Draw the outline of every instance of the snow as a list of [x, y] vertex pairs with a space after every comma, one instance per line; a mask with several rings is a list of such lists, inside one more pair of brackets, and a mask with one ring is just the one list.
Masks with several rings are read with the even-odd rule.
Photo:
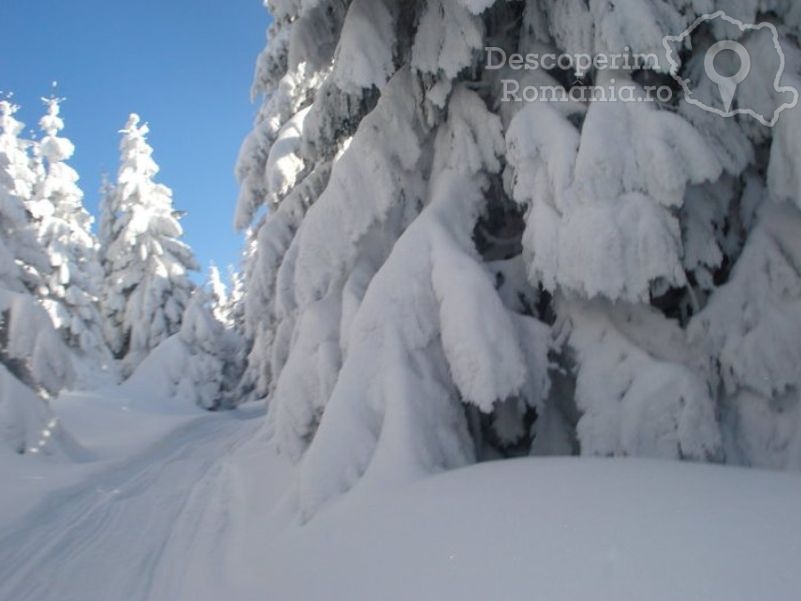
[[[496, 45], [508, 52], [661, 53], [663, 37], [715, 8], [713, 0], [419, 0], [264, 0], [274, 17], [256, 68], [252, 93], [262, 104], [236, 165], [241, 191], [234, 223], [248, 234], [241, 267], [229, 295], [216, 268], [200, 288], [186, 274], [195, 267], [169, 188], [159, 183], [147, 127], [133, 114], [124, 128], [117, 182], [104, 185], [99, 242], [92, 234], [56, 98], [48, 98], [41, 142], [23, 139], [14, 104], [0, 99], [0, 483], [0, 601], [419, 599], [795, 600], [801, 587], [800, 476], [758, 469], [801, 470], [801, 218], [798, 108], [771, 129], [744, 114], [728, 121], [692, 107], [664, 71], [485, 69], [485, 47]], [[787, 107], [770, 85], [779, 63], [771, 38], [738, 31], [756, 67], [735, 101], [767, 115]], [[786, 47], [785, 84], [801, 84], [801, 11], [788, 0], [749, 0], [735, 10], [741, 19], [770, 14]], [[526, 85], [613, 87], [621, 102], [511, 103], [500, 99], [505, 77]], [[719, 96], [702, 67], [708, 46], [733, 34], [714, 23], [680, 42], [678, 71], [696, 83], [699, 99]], [[676, 91], [670, 101], [641, 102], [661, 82]], [[98, 254], [107, 278], [98, 291], [91, 272]], [[103, 360], [101, 328], [116, 358]], [[116, 385], [117, 361], [128, 381]]]
[[795, 229], [801, 225], [801, 215], [794, 204], [769, 202], [756, 215], [756, 224], [728, 283], [713, 293], [706, 308], [691, 321], [689, 332], [692, 340], [703, 347], [719, 368], [719, 378], [726, 393], [722, 405], [727, 418], [725, 427], [730, 430], [729, 455], [748, 465], [793, 469], [801, 469], [801, 405], [797, 392], [801, 383], [798, 366], [801, 361], [801, 332], [798, 323], [801, 302], [801, 249]]
[[0, 100], [0, 226], [2, 230], [2, 243], [0, 247], [0, 271], [3, 287], [16, 292], [26, 288], [30, 291], [38, 291], [43, 285], [41, 272], [47, 269], [47, 258], [43, 249], [37, 245], [37, 240], [29, 219], [26, 205], [31, 199], [38, 175], [37, 170], [31, 167], [37, 162], [27, 154], [27, 143], [19, 137], [25, 126], [14, 117], [19, 108], [6, 100]]
[[265, 170], [266, 186], [271, 199], [276, 202], [283, 198], [297, 183], [304, 167], [304, 162], [298, 154], [303, 128], [304, 119], [308, 113], [308, 108], [300, 111], [282, 128], [271, 148], [267, 161]]
[[[302, 460], [298, 490], [301, 513], [311, 515], [326, 502], [354, 486], [362, 478], [375, 487], [474, 462], [476, 454], [465, 416], [465, 405], [490, 415], [498, 402], [521, 398], [524, 406], [536, 407], [548, 391], [547, 364], [549, 333], [546, 325], [508, 310], [496, 289], [496, 280], [481, 259], [471, 239], [476, 223], [485, 209], [490, 176], [498, 173], [503, 145], [500, 118], [490, 115], [480, 96], [464, 87], [456, 86], [447, 122], [436, 136], [430, 192], [422, 213], [400, 236], [380, 270], [376, 272], [345, 332], [335, 331], [340, 291], [331, 261], [321, 262], [321, 254], [336, 257], [359, 250], [314, 233], [324, 215], [341, 220], [344, 207], [376, 197], [361, 197], [354, 183], [347, 184], [354, 196], [342, 196], [339, 187], [329, 189], [311, 209], [296, 239], [300, 252], [295, 270], [295, 285], [302, 310], [294, 328], [293, 347], [278, 378], [268, 417], [278, 447], [294, 460]], [[332, 173], [332, 183], [349, 173], [361, 183], [366, 162], [351, 163], [364, 140], [356, 137]], [[318, 273], [333, 280], [307, 292], [307, 278]], [[407, 78], [400, 72], [392, 81], [376, 112], [382, 110], [390, 92]], [[378, 165], [399, 177], [397, 163], [385, 159]], [[340, 360], [335, 336], [346, 340], [347, 354]], [[364, 236], [373, 257], [380, 257], [373, 236]], [[356, 235], [360, 224], [381, 230], [363, 220], [346, 224]], [[465, 328], [464, 323], [481, 323], [481, 328]]]
[[[791, 115], [772, 133], [744, 119], [712, 119], [675, 93], [671, 100], [650, 101], [660, 84], [674, 84], [665, 69], [600, 69], [578, 75], [562, 69], [487, 69], [483, 62], [489, 45], [513, 52], [662, 54], [664, 35], [679, 32], [715, 6], [712, 0], [543, 0], [518, 3], [483, 0], [424, 0], [401, 7], [388, 1], [278, 0], [266, 2], [276, 16], [258, 64], [253, 88], [263, 105], [242, 150], [238, 172], [243, 187], [235, 224], [248, 231], [241, 312], [248, 359], [239, 393], [268, 403], [267, 430], [278, 450], [300, 466], [292, 502], [305, 520], [350, 490], [382, 488], [490, 458], [566, 454], [652, 457], [788, 467], [797, 465], [799, 403], [793, 367], [797, 365], [795, 281], [782, 276], [793, 287], [764, 296], [765, 275], [787, 271], [779, 253], [759, 245], [759, 215], [774, 201], [797, 202], [797, 117]], [[504, 77], [525, 85], [612, 88], [620, 101], [511, 103], [500, 97]], [[798, 76], [797, 12], [778, 0], [743, 6], [740, 17], [772, 9], [789, 46], [787, 80]], [[705, 48], [728, 32], [710, 26], [681, 47], [681, 74], [701, 78]], [[761, 85], [776, 61], [763, 41], [742, 37], [759, 55]], [[760, 282], [754, 302], [744, 305], [735, 280]], [[767, 106], [778, 100], [769, 91], [740, 99]], [[753, 320], [750, 309], [768, 314], [751, 337]], [[765, 257], [753, 279], [738, 272]], [[753, 380], [777, 373], [776, 390]], [[780, 335], [772, 332], [785, 316], [792, 323]], [[763, 332], [781, 342], [776, 357]], [[698, 89], [705, 96], [716, 91], [708, 81]]]
[[[680, 287], [686, 284], [682, 264], [680, 225], [670, 211], [682, 205], [688, 185], [718, 180], [723, 169], [701, 136], [684, 119], [644, 103], [595, 103], [589, 107], [580, 138], [567, 117], [544, 103], [533, 103], [520, 111], [509, 127], [510, 171], [505, 177], [518, 203], [530, 205], [529, 229], [524, 238], [525, 253], [530, 257], [532, 281], [541, 281], [552, 292], [558, 285], [586, 296], [635, 301], [648, 298], [652, 283], [658, 280]], [[608, 81], [599, 76], [598, 85], [612, 85]], [[616, 86], [629, 84], [618, 76]], [[531, 170], [529, 165], [540, 161], [544, 164]], [[619, 150], [613, 153], [605, 151], [610, 146]]]
[[438, 107], [444, 107], [452, 87], [452, 80], [464, 69], [472, 64], [482, 46], [483, 24], [470, 10], [476, 8], [475, 2], [464, 3], [457, 0], [432, 0], [425, 5], [415, 35], [410, 65], [416, 70], [434, 77], [436, 82], [431, 87], [427, 95], [429, 100]]
[[[115, 387], [111, 381], [102, 386], [96, 376], [97, 389], [93, 392], [65, 393], [48, 404], [48, 419], [56, 419], [60, 430], [68, 434], [73, 445], [79, 443], [80, 449], [73, 448], [72, 461], [54, 461], [47, 457], [24, 456], [0, 453], [0, 473], [6, 485], [0, 498], [0, 530], [27, 512], [45, 496], [57, 488], [80, 485], [83, 480], [130, 456], [143, 452], [151, 445], [164, 438], [178, 427], [196, 419], [204, 413], [188, 404], [183, 406], [167, 403], [150, 395], [138, 400]], [[47, 406], [28, 390], [29, 395], [43, 408]], [[17, 398], [26, 398], [17, 390]]]
[[796, 508], [801, 482], [797, 476], [652, 462], [559, 459], [529, 460], [486, 464], [438, 476], [379, 496], [358, 498], [333, 508], [303, 528], [290, 528], [272, 542], [264, 558], [263, 582], [269, 582], [269, 599], [330, 600], [332, 591], [349, 600], [480, 599], [573, 601], [587, 599], [624, 601], [693, 599], [738, 601], [795, 599], [801, 579], [801, 525]]
[[40, 398], [30, 389], [25, 386], [4, 366], [0, 364], [0, 397], [3, 401], [0, 406], [0, 455], [15, 453], [20, 454], [44, 454], [62, 459], [70, 454], [77, 455], [79, 449], [54, 417], [47, 403]]
[[602, 456], [627, 456], [672, 459], [713, 459], [720, 455], [720, 434], [715, 418], [715, 406], [704, 376], [703, 359], [685, 341], [681, 329], [655, 311], [621, 305], [613, 306], [598, 301], [589, 303], [563, 303], [560, 310], [569, 322], [569, 346], [575, 351], [577, 363], [576, 402], [582, 413], [577, 430], [584, 453]]
[[[606, 55], [629, 52], [645, 55], [656, 55], [664, 59], [663, 38], [670, 33], [679, 34], [691, 24], [695, 16], [714, 12], [713, 0], [618, 0], [614, 3], [604, 0], [547, 0], [543, 2], [551, 13], [551, 27], [559, 47], [571, 54]], [[667, 61], [662, 60], [661, 68], [666, 71], [668, 67]]]
[[48, 270], [42, 274], [46, 291], [42, 302], [68, 346], [78, 350], [78, 359], [86, 359], [97, 364], [96, 369], [110, 367], [111, 356], [104, 338], [103, 325], [98, 306], [102, 277], [102, 270], [98, 255], [98, 243], [91, 231], [93, 219], [83, 206], [83, 193], [78, 186], [79, 174], [64, 162], [73, 156], [74, 147], [70, 141], [58, 136], [65, 125], [60, 115], [60, 99], [53, 97], [44, 100], [49, 112], [39, 121], [44, 134], [38, 149], [44, 159], [42, 175], [28, 206], [33, 216], [39, 242], [46, 252], [48, 260]]
[[382, 0], [355, 0], [350, 7], [341, 33], [342, 41], [338, 49], [338, 57], [333, 73], [336, 81], [343, 90], [357, 92], [360, 88], [383, 87], [395, 70], [393, 60], [394, 23], [396, 10], [393, 3]]
[[[163, 569], [172, 575], [176, 559], [185, 553], [190, 537], [179, 538], [183, 528], [191, 532], [199, 499], [204, 506], [208, 497], [198, 496], [207, 480], [219, 470], [218, 457], [226, 450], [225, 437], [233, 430], [241, 434], [241, 422], [207, 419], [201, 423], [176, 430], [142, 454], [117, 464], [84, 482], [59, 490], [33, 506], [28, 514], [5, 530], [0, 543], [0, 556], [11, 571], [4, 573], [0, 597], [18, 599], [106, 599], [179, 598], [150, 592]], [[168, 562], [158, 562], [160, 547], [173, 554]], [[195, 445], [207, 448], [205, 452], [197, 453]], [[93, 573], [102, 574], [102, 578], [90, 578]]]
[[103, 227], [112, 239], [104, 241], [102, 259], [105, 270], [104, 292], [102, 303], [109, 345], [116, 358], [123, 360], [123, 370], [128, 377], [153, 349], [180, 329], [182, 316], [189, 302], [194, 287], [187, 272], [198, 270], [192, 250], [180, 239], [184, 231], [179, 221], [182, 214], [173, 207], [172, 190], [153, 180], [160, 170], [153, 158], [153, 150], [147, 142], [148, 124], [140, 124], [139, 115], [131, 114], [121, 134], [121, 163], [113, 196], [106, 196], [105, 201], [111, 205], [103, 210], [112, 223]]
[[227, 413], [173, 412], [160, 404], [138, 405], [116, 389], [90, 395], [70, 395], [55, 404], [67, 425], [79, 434], [93, 454], [93, 461], [68, 467], [6, 458], [0, 460], [1, 473], [13, 483], [12, 494], [0, 496], [0, 598], [18, 601], [194, 601], [330, 600], [333, 596], [351, 601], [529, 599], [642, 601], [708, 600], [745, 601], [790, 601], [801, 586], [801, 521], [797, 509], [801, 479], [795, 474], [641, 460], [533, 459], [487, 463], [378, 490], [360, 487], [325, 508], [311, 522], [301, 523], [292, 512], [291, 486], [297, 471], [275, 454], [262, 429], [263, 411], [253, 408]]
[[237, 402], [230, 396], [241, 375], [238, 368], [242, 352], [242, 342], [231, 326], [215, 316], [211, 295], [203, 287], [196, 289], [183, 316], [183, 321], [180, 331], [157, 346], [142, 362], [129, 378], [120, 387], [133, 397], [140, 398], [144, 395], [157, 395], [157, 399], [176, 406], [191, 404], [210, 410], [230, 408]]

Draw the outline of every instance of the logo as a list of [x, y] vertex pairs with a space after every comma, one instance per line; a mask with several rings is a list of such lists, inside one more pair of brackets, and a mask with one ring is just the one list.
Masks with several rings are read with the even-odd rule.
[[[739, 115], [749, 115], [767, 127], [774, 127], [785, 110], [797, 107], [799, 99], [799, 89], [780, 84], [785, 71], [786, 56], [781, 46], [778, 29], [772, 23], [748, 24], [730, 17], [722, 11], [699, 17], [684, 33], [677, 36], [666, 36], [663, 41], [666, 50], [671, 74], [682, 87], [687, 102], [703, 110], [727, 118]], [[681, 64], [678, 53], [695, 31], [704, 24], [709, 24], [718, 31], [733, 32], [732, 39], [725, 39], [714, 44], [706, 52], [703, 64], [703, 73], [696, 71], [685, 76], [680, 75]], [[746, 33], [754, 39], [758, 36], [767, 36], [760, 43], [769, 50], [765, 69], [762, 64], [759, 70], [753, 68], [753, 58], [745, 44], [740, 41]], [[769, 68], [768, 76], [773, 90], [768, 90], [769, 98], [765, 99], [765, 83], [758, 75]], [[705, 75], [709, 82], [701, 81]], [[710, 89], [715, 90], [715, 94], [710, 94]]]

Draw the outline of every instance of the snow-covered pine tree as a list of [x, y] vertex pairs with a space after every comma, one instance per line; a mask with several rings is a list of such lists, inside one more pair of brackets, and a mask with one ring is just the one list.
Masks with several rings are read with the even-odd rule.
[[53, 416], [43, 396], [54, 394], [71, 381], [73, 374], [68, 354], [45, 311], [40, 307], [32, 293], [40, 290], [42, 280], [39, 270], [46, 266], [45, 256], [37, 241], [26, 206], [31, 199], [35, 177], [25, 143], [18, 137], [24, 126], [13, 116], [19, 108], [7, 100], [0, 100], [0, 446], [18, 453], [40, 453], [57, 454], [74, 450], [74, 445]]
[[211, 267], [206, 285], [195, 288], [183, 317], [180, 330], [153, 350], [126, 383], [136, 389], [142, 387], [152, 389], [153, 381], [161, 382], [164, 386], [157, 393], [178, 403], [192, 403], [211, 411], [230, 409], [236, 405], [238, 389], [242, 375], [244, 344], [230, 317], [225, 288], [220, 281], [218, 269]]
[[67, 344], [98, 365], [108, 365], [110, 357], [105, 341], [99, 309], [99, 299], [102, 275], [98, 254], [98, 243], [91, 230], [93, 219], [83, 206], [83, 193], [78, 185], [78, 173], [66, 163], [74, 154], [74, 146], [68, 139], [58, 136], [65, 126], [60, 114], [60, 99], [54, 96], [44, 99], [48, 112], [39, 122], [44, 135], [37, 145], [44, 163], [44, 173], [28, 206], [33, 217], [39, 240], [49, 259], [49, 268], [43, 279], [47, 292], [41, 299], [51, 318]]
[[131, 115], [122, 133], [121, 163], [114, 191], [105, 198], [105, 234], [110, 237], [101, 241], [102, 261], [106, 270], [102, 306], [107, 323], [108, 341], [115, 356], [123, 362], [124, 373], [130, 375], [151, 350], [178, 331], [194, 287], [187, 275], [198, 268], [191, 249], [180, 240], [183, 231], [179, 222], [180, 214], [174, 209], [171, 189], [154, 181], [159, 169], [152, 157], [153, 150], [145, 140], [150, 128], [135, 115]]
[[209, 294], [199, 287], [194, 293], [185, 313], [179, 337], [187, 349], [187, 359], [177, 379], [175, 396], [189, 400], [206, 409], [217, 409], [221, 406], [224, 393], [225, 345], [225, 330], [223, 324], [216, 319], [213, 312], [212, 301]]
[[36, 295], [45, 294], [45, 289], [42, 274], [48, 270], [48, 262], [44, 251], [37, 240], [28, 209], [38, 177], [35, 157], [28, 153], [32, 145], [30, 141], [22, 140], [19, 136], [25, 126], [14, 117], [19, 108], [8, 100], [0, 100], [0, 153], [2, 153], [3, 202], [5, 215], [2, 241], [8, 253], [3, 252], [2, 267], [3, 278], [10, 289], [15, 289], [22, 282], [27, 290]]
[[217, 267], [211, 267], [207, 286], [196, 289], [184, 316], [179, 336], [187, 351], [187, 359], [177, 382], [175, 395], [182, 399], [192, 399], [201, 407], [212, 410], [225, 409], [234, 405], [234, 394], [241, 377], [242, 341], [233, 328], [227, 315], [225, 290], [221, 283]]
[[[662, 39], [682, 32], [702, 15], [727, 8], [748, 21], [776, 22], [787, 57], [786, 85], [800, 76], [799, 14], [788, 2], [767, 0], [740, 5], [720, 0], [526, 0], [422, 0], [403, 4], [380, 0], [267, 1], [274, 18], [257, 69], [254, 91], [266, 99], [243, 147], [238, 172], [243, 186], [235, 223], [251, 229], [246, 268], [245, 326], [251, 350], [242, 389], [268, 401], [270, 430], [279, 449], [301, 463], [297, 497], [304, 514], [355, 485], [382, 484], [488, 457], [569, 452], [798, 465], [798, 386], [791, 367], [801, 344], [789, 328], [761, 364], [756, 358], [781, 318], [801, 325], [794, 311], [800, 294], [790, 246], [801, 201], [797, 147], [801, 109], [790, 110], [773, 130], [745, 115], [727, 120], [686, 103], [669, 72]], [[629, 70], [486, 69], [488, 45], [513, 53], [658, 54], [663, 61]], [[718, 22], [699, 27], [677, 52], [683, 76], [698, 75], [710, 44], [736, 34], [769, 74], [768, 48], [757, 33], [737, 33]], [[631, 102], [502, 102], [506, 82], [569, 89], [578, 84], [631, 93]], [[781, 100], [765, 92], [736, 98], [767, 111]], [[670, 102], [636, 102], [655, 86], [673, 86]], [[762, 282], [761, 291], [745, 304], [746, 282]], [[781, 442], [768, 449], [771, 431], [781, 430]], [[760, 279], [749, 273], [760, 268], [776, 275]], [[777, 377], [770, 387], [758, 381], [768, 373]], [[724, 336], [726, 323], [742, 324]]]

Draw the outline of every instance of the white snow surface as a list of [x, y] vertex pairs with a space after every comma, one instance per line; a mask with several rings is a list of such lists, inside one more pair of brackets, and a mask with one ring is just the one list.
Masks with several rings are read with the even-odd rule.
[[0, 599], [11, 601], [317, 601], [499, 600], [600, 601], [792, 601], [801, 589], [801, 475], [656, 461], [550, 458], [487, 463], [381, 489], [360, 487], [323, 508], [310, 522], [300, 523], [291, 493], [296, 472], [264, 435], [262, 409], [251, 406], [234, 412], [211, 414], [144, 395], [134, 398], [117, 388], [100, 393], [68, 395], [54, 403], [55, 410], [93, 458], [78, 464], [55, 464], [8, 455], [0, 457], [0, 473], [7, 486], [0, 498]]

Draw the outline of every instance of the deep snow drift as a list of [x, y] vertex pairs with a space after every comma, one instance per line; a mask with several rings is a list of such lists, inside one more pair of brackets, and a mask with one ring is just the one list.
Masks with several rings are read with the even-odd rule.
[[4, 473], [13, 475], [15, 501], [0, 503], [0, 593], [1, 601], [332, 601], [486, 600], [608, 601], [792, 601], [801, 589], [801, 478], [796, 474], [635, 460], [531, 459], [483, 464], [376, 491], [360, 485], [302, 525], [295, 519], [294, 468], [277, 456], [263, 431], [263, 412], [252, 408], [217, 415], [179, 409], [166, 416], [162, 402], [73, 396], [56, 403], [69, 427], [80, 434], [94, 460], [82, 465], [52, 465], [27, 459], [1, 464]]
[[259, 577], [267, 599], [318, 601], [334, 599], [361, 600], [626, 601], [764, 601], [797, 599], [801, 584], [801, 518], [798, 513], [801, 479], [794, 475], [634, 460], [528, 459], [483, 465], [447, 473], [380, 496], [353, 497], [299, 530], [293, 528], [270, 542]]

